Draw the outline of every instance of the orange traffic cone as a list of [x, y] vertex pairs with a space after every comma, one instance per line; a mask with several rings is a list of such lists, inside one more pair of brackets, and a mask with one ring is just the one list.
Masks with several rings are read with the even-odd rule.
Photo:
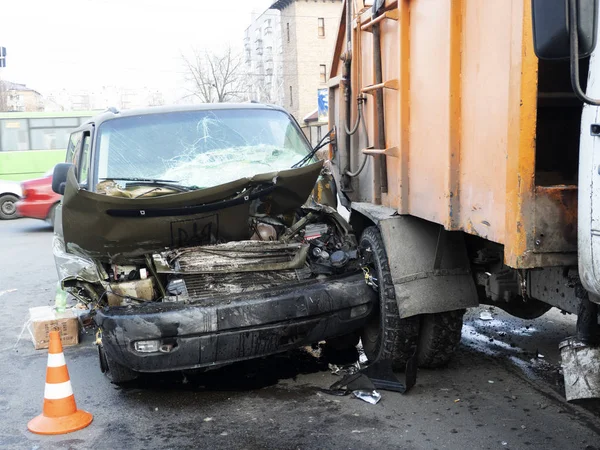
[[77, 409], [63, 352], [59, 331], [50, 331], [49, 349], [43, 409], [42, 414], [29, 421], [28, 428], [33, 433], [50, 435], [63, 434], [79, 430], [89, 425], [93, 419], [92, 413]]

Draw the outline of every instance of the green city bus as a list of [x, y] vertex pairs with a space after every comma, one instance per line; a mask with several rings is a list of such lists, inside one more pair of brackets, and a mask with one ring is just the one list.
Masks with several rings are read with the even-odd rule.
[[41, 177], [56, 164], [64, 161], [67, 144], [71, 131], [101, 111], [75, 111], [71, 112], [0, 112], [0, 179], [18, 181]]

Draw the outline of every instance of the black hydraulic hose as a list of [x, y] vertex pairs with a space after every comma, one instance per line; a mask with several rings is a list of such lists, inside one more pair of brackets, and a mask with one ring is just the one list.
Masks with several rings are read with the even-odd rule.
[[[358, 176], [363, 170], [365, 168], [368, 157], [368, 155], [363, 153], [363, 157], [362, 162], [360, 166], [357, 171], [353, 172], [347, 171], [344, 174], [352, 178]], [[366, 144], [365, 148], [369, 147], [367, 130], [364, 115], [361, 115], [361, 121], [364, 135], [366, 140]]]
[[[352, 130], [349, 130], [346, 121], [344, 124], [345, 130], [347, 134], [348, 135], [352, 135], [356, 133], [360, 124], [362, 112], [362, 100], [360, 97], [358, 100], [357, 112], [358, 114], [357, 119], [355, 124], [352, 128]], [[348, 120], [350, 119], [348, 116]]]

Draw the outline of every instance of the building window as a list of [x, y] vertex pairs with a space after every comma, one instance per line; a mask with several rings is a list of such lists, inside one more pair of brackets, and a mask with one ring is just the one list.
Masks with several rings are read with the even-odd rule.
[[289, 91], [290, 107], [293, 107], [293, 91], [292, 86], [289, 86]]
[[320, 37], [324, 37], [325, 35], [325, 27], [324, 18], [318, 18], [318, 36]]
[[320, 81], [321, 83], [325, 83], [327, 80], [326, 67], [327, 66], [323, 64], [321, 65], [320, 66]]
[[290, 43], [290, 27], [289, 23], [290, 22], [286, 23], [287, 42]]

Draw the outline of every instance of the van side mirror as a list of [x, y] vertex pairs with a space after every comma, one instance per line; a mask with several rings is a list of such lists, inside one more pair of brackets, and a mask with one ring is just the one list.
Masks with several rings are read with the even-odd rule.
[[67, 176], [69, 171], [74, 165], [70, 163], [58, 163], [54, 168], [52, 179], [52, 189], [56, 194], [64, 195], [67, 180]]
[[555, 60], [560, 59], [569, 59], [571, 55], [570, 15], [569, 11], [571, 7], [576, 7], [576, 22], [578, 46], [578, 57], [582, 58], [590, 55], [596, 46], [597, 0], [532, 0], [532, 13], [534, 46], [535, 54], [541, 59]]

